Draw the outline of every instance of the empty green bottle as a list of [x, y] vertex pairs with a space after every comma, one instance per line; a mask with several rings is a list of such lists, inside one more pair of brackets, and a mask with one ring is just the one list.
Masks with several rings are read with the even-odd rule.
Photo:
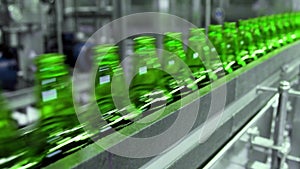
[[297, 40], [298, 38], [296, 32], [297, 27], [296, 22], [296, 13], [292, 12], [290, 14], [289, 12], [288, 22], [290, 23], [290, 27], [291, 37], [293, 42]]
[[211, 53], [215, 53], [217, 51], [218, 54], [223, 65], [224, 70], [226, 74], [232, 73], [233, 71], [233, 65], [235, 62], [233, 57], [231, 62], [227, 57], [226, 52], [226, 45], [223, 40], [223, 32], [222, 25], [210, 25], [209, 28], [209, 33], [208, 35], [209, 39], [213, 45], [215, 47], [211, 48]]
[[24, 141], [19, 138], [21, 138], [21, 134], [18, 128], [17, 122], [12, 118], [12, 113], [13, 112], [8, 109], [7, 104], [4, 100], [1, 93], [0, 94], [0, 127], [1, 131], [0, 136], [0, 168], [10, 168], [20, 161], [24, 157], [24, 153], [22, 149], [23, 148], [25, 147]]
[[242, 55], [240, 50], [239, 49], [238, 39], [238, 35], [235, 22], [225, 22], [224, 24], [224, 28], [223, 32], [224, 36], [224, 43], [226, 44], [223, 44], [222, 49], [223, 49], [229, 63], [230, 64], [232, 64], [232, 67], [234, 70], [239, 68], [245, 66], [246, 64], [245, 60], [248, 58], [244, 58], [250, 55], [246, 55], [244, 56]]
[[283, 17], [283, 23], [285, 32], [286, 30], [287, 43], [290, 43], [294, 41], [296, 37], [295, 36], [293, 32], [293, 27], [291, 21], [291, 17], [290, 13], [284, 13], [282, 17]]
[[39, 56], [36, 60], [36, 64], [38, 69], [36, 75], [37, 83], [39, 84], [36, 85], [38, 89], [37, 92], [39, 100], [38, 102], [38, 106], [41, 110], [41, 116], [43, 125], [45, 125], [43, 129], [48, 130], [53, 128], [56, 132], [63, 131], [68, 128], [71, 128], [79, 124], [74, 108], [72, 96], [71, 84], [67, 67], [64, 64], [65, 56], [60, 54], [46, 54]]
[[[39, 153], [45, 156], [46, 159], [51, 158], [60, 157], [71, 153], [79, 149], [89, 138], [89, 134], [83, 131], [82, 126], [79, 122], [74, 108], [72, 94], [71, 83], [67, 68], [64, 63], [65, 56], [60, 54], [52, 53], [50, 54], [44, 54], [37, 57], [35, 61], [37, 66], [36, 79], [37, 96], [38, 100], [37, 105], [41, 112], [41, 116], [36, 131], [32, 133], [32, 138], [39, 138], [40, 141], [38, 149]], [[46, 162], [51, 160], [45, 160]]]
[[21, 168], [25, 169], [35, 167], [42, 161], [43, 156], [39, 155], [36, 147], [31, 145], [35, 142], [34, 145], [40, 145], [35, 143], [40, 143], [40, 140], [30, 138], [32, 131], [28, 130], [20, 129], [16, 121], [12, 117], [12, 112], [7, 106], [7, 104], [0, 93], [0, 106], [1, 110], [0, 117], [0, 127], [1, 131], [0, 138], [0, 168], [9, 168], [16, 169]]
[[277, 31], [276, 22], [274, 15], [271, 15], [267, 17], [267, 22], [270, 29], [271, 43], [272, 49], [276, 49], [281, 47], [280, 38]]
[[163, 44], [165, 52], [163, 53], [162, 62], [164, 70], [170, 74], [165, 74], [164, 79], [168, 79], [166, 83], [170, 84], [169, 87], [172, 91], [176, 91], [178, 92], [174, 92], [175, 97], [179, 99], [180, 98], [197, 89], [196, 85], [197, 83], [192, 79], [193, 75], [187, 64], [187, 59], [182, 43], [182, 34], [178, 32], [167, 32], [166, 34], [165, 32], [164, 40]]
[[[125, 110], [120, 113], [120, 110], [129, 106], [124, 102], [126, 95], [125, 90], [126, 92], [125, 80], [122, 67], [120, 65], [120, 60], [118, 54], [118, 47], [110, 44], [103, 45], [99, 45], [94, 48], [96, 65], [98, 70], [96, 75], [95, 86], [95, 90], [96, 98], [98, 105], [102, 118], [108, 122], [111, 126], [116, 128], [120, 128], [130, 123], [130, 121], [125, 120], [123, 116], [131, 112], [124, 112]], [[112, 88], [112, 80], [114, 84], [118, 84], [117, 87]], [[116, 108], [115, 102], [118, 102], [118, 108]]]
[[279, 37], [279, 42], [281, 45], [282, 46], [286, 45], [287, 43], [287, 39], [284, 28], [284, 24], [282, 18], [283, 17], [282, 14], [276, 14], [278, 15], [274, 15], [274, 18], [276, 22], [275, 21], [276, 25], [277, 33]]
[[267, 48], [264, 42], [264, 38], [263, 40], [262, 35], [260, 28], [260, 23], [258, 18], [254, 18], [250, 20], [249, 23], [249, 24], [253, 25], [251, 27], [251, 31], [255, 45], [256, 45], [256, 49], [255, 54], [258, 58], [264, 56], [266, 54], [267, 50]]
[[154, 110], [159, 108], [167, 103], [172, 102], [173, 98], [168, 89], [168, 85], [163, 77], [165, 73], [162, 69], [161, 65], [158, 60], [157, 53], [155, 45], [155, 38], [148, 36], [141, 36], [134, 39], [135, 44], [134, 45], [133, 70], [134, 75], [132, 79], [130, 84], [129, 89], [130, 100], [134, 103], [137, 108], [144, 111], [149, 110]]
[[300, 12], [296, 12], [298, 13], [294, 13], [294, 18], [293, 16], [292, 22], [296, 23], [295, 24], [294, 32], [295, 32], [296, 39], [300, 39]]
[[255, 52], [256, 48], [254, 43], [253, 42], [253, 38], [248, 28], [247, 22], [243, 20], [241, 20], [239, 21], [238, 34], [238, 46], [239, 50], [237, 53], [238, 56], [247, 63], [249, 63], [255, 60], [257, 60], [257, 55], [256, 57]]
[[[211, 44], [208, 38], [206, 38], [205, 32], [205, 28], [191, 28], [190, 31], [190, 36], [188, 40], [188, 45], [189, 43], [187, 54], [187, 61], [189, 66], [190, 64], [190, 67], [195, 67], [196, 71], [198, 66], [193, 66], [196, 58], [197, 58], [197, 55], [205, 69], [204, 71], [206, 71], [210, 80], [215, 80], [219, 77], [223, 77], [225, 75], [223, 69], [223, 65], [214, 46]], [[198, 61], [196, 61], [196, 65], [200, 65]], [[203, 69], [204, 68], [200, 68], [201, 73]], [[196, 49], [196, 51], [193, 51], [192, 48]], [[192, 72], [193, 71], [195, 69], [191, 68]]]
[[195, 79], [198, 80], [198, 86], [203, 86], [209, 84], [212, 80], [216, 80], [218, 78], [217, 77], [216, 73], [212, 70], [214, 66], [214, 64], [209, 52], [210, 48], [211, 47], [207, 44], [207, 40], [205, 34], [205, 29], [203, 28], [191, 28], [190, 31], [190, 36], [188, 40], [187, 58], [186, 61], [187, 64], [191, 70], [193, 74]]

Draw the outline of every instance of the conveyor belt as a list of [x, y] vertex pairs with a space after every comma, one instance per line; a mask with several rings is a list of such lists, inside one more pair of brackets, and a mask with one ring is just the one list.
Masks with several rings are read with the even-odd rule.
[[[196, 168], [202, 165], [213, 156], [220, 147], [231, 137], [271, 98], [272, 94], [268, 93], [257, 93], [255, 88], [259, 85], [266, 86], [276, 86], [280, 78], [280, 70], [283, 65], [287, 63], [291, 65], [291, 69], [289, 72], [289, 77], [294, 77], [298, 72], [300, 43], [299, 41], [271, 53], [223, 78], [216, 81], [213, 84], [216, 88], [212, 90], [214, 94], [220, 97], [226, 97], [225, 110], [221, 117], [220, 122], [215, 132], [206, 141], [204, 138], [200, 139], [200, 135], [207, 117], [211, 102], [212, 93], [209, 85], [201, 90], [186, 97], [182, 101], [187, 105], [181, 108], [183, 102], [178, 101], [172, 104], [168, 105], [163, 113], [159, 115], [160, 111], [154, 113], [146, 118], [156, 116], [160, 118], [149, 124], [134, 124], [123, 129], [122, 132], [133, 137], [141, 137], [146, 138], [157, 134], [169, 128], [173, 124], [175, 119], [180, 116], [179, 111], [182, 111], [187, 116], [191, 115], [190, 108], [199, 103], [201, 104], [191, 130], [188, 134], [182, 136], [165, 146], [168, 150], [161, 149], [165, 152], [156, 156], [140, 158], [130, 158], [114, 154], [104, 150], [97, 145], [104, 145], [108, 147], [113, 147], [109, 150], [117, 150], [123, 147], [128, 148], [128, 152], [132, 155], [141, 153], [146, 150], [151, 150], [151, 146], [156, 146], [150, 144], [146, 147], [140, 149], [141, 152], [132, 152], [135, 148], [133, 143], [128, 142], [129, 139], [121, 137], [117, 133], [113, 133], [84, 148], [83, 149], [56, 162], [46, 168], [60, 168], [64, 167], [71, 168], [137, 168], [141, 167], [146, 168], [168, 167], [173, 168]], [[212, 114], [217, 115], [222, 106], [220, 108], [213, 110]], [[189, 121], [183, 121], [183, 123], [189, 124]], [[216, 105], [211, 106], [216, 108]], [[207, 119], [212, 121], [212, 118]]]

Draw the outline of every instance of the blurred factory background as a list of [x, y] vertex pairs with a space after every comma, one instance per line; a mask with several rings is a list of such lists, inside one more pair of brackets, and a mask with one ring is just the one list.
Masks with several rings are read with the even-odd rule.
[[[20, 118], [18, 122], [21, 126], [25, 126], [38, 118], [32, 110], [35, 104], [33, 93], [35, 80], [34, 73], [37, 69], [33, 60], [39, 55], [52, 52], [66, 55], [66, 62], [73, 71], [76, 61], [82, 73], [89, 71], [92, 65], [89, 51], [83, 49], [85, 57], [77, 59], [85, 43], [99, 28], [108, 23], [123, 16], [141, 12], [161, 12], [175, 15], [186, 20], [199, 27], [207, 29], [212, 24], [217, 24], [268, 15], [296, 11], [300, 11], [300, 0], [294, 0], [0, 0], [0, 86], [16, 118]], [[292, 87], [299, 90], [299, 70], [295, 57], [299, 50], [299, 42], [296, 47], [292, 47], [283, 54], [278, 54], [281, 59], [268, 61], [262, 65], [267, 69], [259, 68], [250, 70], [229, 84], [227, 89], [230, 100], [226, 108], [223, 126], [210, 139], [208, 145], [192, 146], [187, 148], [183, 145], [179, 145], [179, 150], [172, 153], [163, 154], [153, 158], [144, 158], [137, 161], [105, 153], [98, 156], [93, 154], [91, 146], [82, 152], [88, 157], [79, 160], [76, 164], [69, 158], [65, 158], [47, 167], [52, 168], [63, 167], [84, 168], [100, 167], [107, 168], [158, 168], [162, 167], [169, 168], [242, 169], [265, 169], [271, 163], [273, 144], [270, 140], [278, 135], [274, 130], [275, 123], [278, 122], [275, 111], [278, 107], [278, 95], [270, 97], [269, 93], [256, 96], [256, 87], [260, 85], [272, 87], [275, 91], [283, 75], [281, 68], [286, 63], [294, 63], [289, 69], [286, 80], [291, 81]], [[292, 114], [288, 116], [288, 127], [286, 135], [291, 135], [291, 155], [286, 157], [288, 166], [283, 165], [282, 169], [295, 169], [300, 168], [300, 133], [299, 99], [294, 98], [289, 101], [285, 110]], [[119, 42], [121, 59], [132, 52], [133, 40], [129, 38]], [[98, 40], [102, 43], [111, 43], [115, 41], [110, 29]], [[144, 131], [145, 137], [152, 134], [149, 130], [153, 131], [160, 128], [157, 126]], [[165, 120], [161, 126], [169, 125], [173, 122]], [[74, 159], [82, 154], [74, 153], [70, 157]], [[140, 28], [135, 26], [131, 30], [144, 29], [142, 24]], [[264, 78], [258, 79], [256, 75], [262, 73]], [[258, 112], [262, 112], [259, 117], [254, 115]], [[272, 89], [263, 88], [261, 92]], [[193, 143], [185, 140], [183, 144]], [[144, 137], [143, 130], [139, 136]], [[249, 81], [250, 85], [244, 84]], [[292, 55], [285, 58], [285, 55]]]
[[[149, 0], [145, 1], [135, 0], [125, 0], [121, 1], [117, 0], [64, 0], [60, 1], [48, 0], [29, 0], [25, 1], [19, 0], [0, 0], [0, 38], [2, 58], [1, 61], [1, 71], [6, 71], [5, 76], [1, 76], [1, 81], [7, 81], [3, 86], [5, 89], [12, 90], [16, 88], [16, 81], [20, 82], [19, 86], [27, 86], [31, 84], [29, 81], [33, 80], [31, 60], [37, 55], [49, 52], [57, 52], [65, 54], [69, 65], [74, 66], [76, 60], [83, 43], [97, 30], [107, 23], [119, 17], [139, 12], [163, 12], [175, 15], [189, 21], [199, 27], [206, 27], [210, 24], [222, 23], [226, 21], [234, 21], [270, 14], [286, 12], [300, 9], [300, 2], [296, 0], [205, 0]], [[103, 42], [110, 42], [111, 34], [108, 29], [107, 37], [101, 37]], [[133, 29], [140, 29], [137, 26]]]

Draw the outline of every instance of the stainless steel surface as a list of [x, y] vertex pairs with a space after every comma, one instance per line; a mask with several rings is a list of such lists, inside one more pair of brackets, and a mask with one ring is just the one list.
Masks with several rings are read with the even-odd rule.
[[[35, 23], [39, 23], [40, 22], [40, 18], [41, 12], [39, 6], [39, 0], [29, 0], [25, 1], [19, 0], [16, 0], [12, 1], [6, 1], [3, 5], [7, 7], [9, 14], [8, 16], [10, 17], [12, 23], [10, 24], [25, 24], [29, 23], [30, 24]], [[7, 25], [7, 24], [8, 23], [4, 24]]]
[[158, 1], [158, 4], [159, 12], [163, 12], [167, 13], [169, 11], [170, 5], [170, 1], [168, 0], [162, 0]]
[[[128, 13], [128, 8], [130, 8], [131, 4], [131, 0], [126, 0], [126, 3], [125, 1], [113, 0], [113, 5], [115, 9], [113, 13], [113, 18], [114, 20], [127, 15]], [[125, 39], [120, 42], [120, 52], [121, 56], [126, 57], [126, 49], [127, 45], [126, 43], [126, 39]], [[129, 23], [124, 23], [124, 21], [120, 20], [121, 22], [121, 28], [119, 28], [119, 34], [121, 38], [127, 30], [126, 29], [128, 28], [127, 24]], [[114, 38], [113, 36], [112, 38]], [[123, 57], [122, 59], [124, 59]]]
[[[199, 140], [199, 135], [200, 137], [202, 130], [203, 132], [203, 126], [199, 126], [201, 127], [196, 128], [191, 135], [186, 137], [182, 142], [168, 152], [158, 156], [150, 161], [141, 168], [157, 168], [161, 166], [164, 168], [166, 168], [171, 165], [179, 158], [186, 154], [192, 149], [198, 145], [201, 144], [201, 140]], [[238, 114], [241, 110], [243, 106], [250, 104], [257, 96], [256, 90], [255, 88], [246, 94], [242, 96], [236, 101], [227, 107], [226, 108], [223, 113], [222, 122], [220, 123], [226, 123], [234, 114]], [[227, 146], [227, 143], [225, 146], [220, 152], [213, 157], [212, 161], [209, 162], [205, 168], [209, 168], [212, 167], [215, 162], [236, 142], [241, 135], [240, 131], [237, 136], [233, 138], [233, 141], [230, 141]], [[267, 84], [271, 84], [275, 83], [275, 81], [279, 79], [279, 73], [271, 76], [263, 82], [262, 83], [263, 85]], [[251, 123], [253, 123], [260, 118], [255, 118]], [[269, 105], [263, 110], [264, 111], [268, 110]], [[263, 114], [261, 114], [257, 117], [259, 117]], [[211, 119], [212, 121], [215, 119]], [[241, 132], [244, 133], [244, 131]], [[249, 127], [248, 125], [247, 128]]]
[[[281, 146], [274, 145], [274, 141], [273, 130], [273, 126], [268, 134], [263, 137], [260, 136], [261, 134], [259, 130], [266, 130], [266, 125], [262, 124], [259, 128], [256, 126], [248, 130], [246, 135], [242, 137], [243, 142], [250, 143], [247, 147], [246, 145], [239, 146], [240, 144], [239, 142], [235, 143], [231, 149], [222, 157], [212, 169], [218, 169], [222, 167], [230, 169], [234, 168], [235, 169], [241, 169], [246, 167], [250, 169], [262, 168], [271, 169], [271, 158], [264, 161], [251, 161], [249, 155], [254, 153], [251, 153], [251, 147], [261, 151], [258, 153], [265, 154], [268, 156], [271, 155], [270, 149], [278, 151], [281, 162], [281, 167], [277, 167], [283, 169], [290, 167], [290, 169], [298, 168], [295, 163], [299, 163], [299, 158], [295, 156], [290, 155], [290, 149], [295, 148], [295, 144], [291, 147], [290, 140], [298, 142], [293, 137], [289, 138], [286, 129], [282, 137], [285, 138]], [[289, 66], [289, 70], [284, 79], [288, 79], [291, 80], [291, 84], [295, 85], [299, 85], [296, 80], [300, 78], [293, 79], [298, 76], [295, 75], [300, 71], [295, 71], [297, 63], [290, 67]], [[259, 90], [262, 91], [267, 91], [276, 92], [277, 90], [276, 88], [264, 87], [260, 87]], [[264, 123], [270, 123], [267, 117], [269, 116], [265, 116], [258, 120]], [[272, 106], [274, 110], [278, 109], [277, 100]], [[273, 119], [271, 123], [274, 127], [276, 123], [275, 118], [270, 117]], [[298, 128], [296, 125], [291, 128], [297, 130]], [[290, 72], [296, 72], [291, 76]], [[277, 113], [273, 113], [273, 117], [276, 116]], [[261, 122], [256, 122], [255, 126]], [[281, 80], [283, 77], [281, 72], [281, 74]], [[238, 147], [239, 151], [235, 151]], [[272, 113], [269, 110], [268, 113]], [[239, 160], [234, 159], [238, 158]], [[286, 161], [288, 160], [289, 164]], [[243, 152], [242, 154], [239, 152]]]
[[274, 93], [278, 91], [278, 89], [276, 88], [264, 86], [257, 86], [257, 91], [260, 92], [266, 91], [270, 92], [274, 92]]
[[[268, 147], [273, 145], [273, 140], [269, 137], [270, 125], [273, 111], [276, 111], [277, 107], [278, 99], [276, 101], [262, 116], [236, 143], [226, 153], [211, 169], [221, 169], [219, 168], [228, 169], [261, 169], [263, 168], [270, 169], [270, 165], [265, 158], [268, 154], [269, 150], [261, 147]], [[268, 137], [269, 139], [261, 137], [260, 136]], [[258, 143], [261, 146], [256, 147]]]
[[19, 108], [23, 108], [27, 106], [35, 103], [36, 101], [34, 94], [34, 88], [25, 88], [27, 89], [22, 89], [14, 92], [4, 93], [4, 95], [9, 101], [8, 103], [10, 108], [13, 110], [15, 110]]
[[288, 92], [290, 96], [296, 97], [300, 97], [300, 91], [297, 91], [293, 89], [292, 89]]
[[56, 31], [58, 50], [59, 53], [63, 53], [63, 49], [62, 36], [62, 24], [63, 20], [62, 9], [63, 11], [62, 6], [62, 1], [55, 1], [55, 5], [56, 19]]
[[[29, 80], [32, 78], [28, 70], [30, 66], [31, 58], [30, 53], [35, 52], [33, 53], [41, 54], [44, 50], [43, 35], [41, 23], [42, 19], [46, 14], [44, 10], [45, 6], [41, 5], [39, 0], [30, 0], [26, 1], [18, 0], [14, 0], [12, 1], [1, 1], [0, 14], [1, 22], [0, 24], [3, 31], [3, 36], [6, 37], [4, 43], [10, 47], [14, 47], [19, 55], [18, 60], [20, 70], [20, 74], [25, 80]], [[31, 38], [28, 42], [28, 35]], [[5, 14], [1, 15], [3, 11]]]
[[214, 0], [212, 6], [212, 10], [214, 10], [219, 7], [223, 8], [226, 14], [225, 21], [236, 21], [239, 19], [245, 19], [254, 17], [259, 16], [272, 14], [286, 12], [294, 10], [299, 10], [299, 3], [294, 0], [276, 0], [272, 1], [266, 0], [242, 0], [244, 1], [236, 0], [224, 0], [220, 1], [218, 0]]
[[3, 33], [1, 29], [0, 30], [0, 44], [4, 43], [3, 42]]
[[287, 155], [287, 160], [295, 161], [296, 162], [300, 163], [300, 158], [298, 157], [294, 157], [296, 156], [289, 155], [288, 157]]
[[[279, 100], [276, 120], [275, 129], [275, 137], [274, 144], [279, 147], [283, 146], [284, 140], [284, 134], [286, 126], [287, 114], [287, 108], [288, 96], [288, 92], [290, 89], [290, 83], [286, 81], [282, 81], [280, 82], [279, 91]], [[280, 158], [281, 152], [279, 150], [273, 149], [272, 154], [272, 168], [274, 169], [278, 168], [282, 168], [285, 162], [281, 156]]]
[[202, 168], [205, 169], [210, 169], [216, 162], [220, 160], [225, 153], [244, 135], [250, 127], [251, 127], [256, 123], [258, 119], [260, 119], [263, 115], [272, 105], [278, 98], [278, 94], [277, 94], [275, 95], [274, 95], [260, 111], [244, 126], [221, 150]]
[[205, 3], [205, 23], [206, 33], [208, 33], [208, 28], [211, 23], [211, 0], [206, 0]]
[[112, 19], [112, 14], [118, 9], [115, 9], [111, 2], [107, 0], [96, 1], [92, 0], [87, 1], [79, 0], [69, 1], [71, 0], [63, 0], [64, 6], [62, 10], [63, 14], [63, 22], [64, 20], [63, 26], [64, 32], [77, 32], [79, 31], [84, 32], [89, 36], [90, 36], [100, 28], [107, 20], [111, 21]]
[[[71, 7], [66, 7], [64, 10], [64, 16], [66, 17], [70, 17], [77, 13], [82, 14], [82, 15], [90, 13], [94, 13], [94, 15], [105, 17], [110, 15], [112, 11], [112, 7], [110, 6], [108, 6], [103, 8], [99, 7], [98, 3], [97, 4], [97, 6], [87, 6]], [[100, 2], [98, 1], [96, 2]]]

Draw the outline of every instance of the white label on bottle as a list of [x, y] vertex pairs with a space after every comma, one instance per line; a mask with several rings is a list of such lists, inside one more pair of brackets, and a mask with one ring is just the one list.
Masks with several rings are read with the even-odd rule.
[[45, 102], [56, 99], [57, 97], [57, 90], [55, 89], [51, 89], [53, 90], [50, 90], [42, 92], [42, 100]]
[[174, 65], [175, 61], [173, 60], [171, 60], [167, 63], [170, 65]]
[[43, 85], [51, 83], [56, 81], [56, 78], [50, 78], [52, 79], [47, 79], [42, 81], [41, 84]]
[[102, 84], [109, 83], [110, 81], [110, 75], [104, 75], [106, 76], [101, 76], [99, 79], [99, 83]]
[[193, 55], [193, 59], [194, 59], [198, 58], [199, 54], [198, 53], [194, 53]]
[[143, 74], [147, 73], [147, 67], [145, 66], [139, 68], [139, 73], [140, 75]]

